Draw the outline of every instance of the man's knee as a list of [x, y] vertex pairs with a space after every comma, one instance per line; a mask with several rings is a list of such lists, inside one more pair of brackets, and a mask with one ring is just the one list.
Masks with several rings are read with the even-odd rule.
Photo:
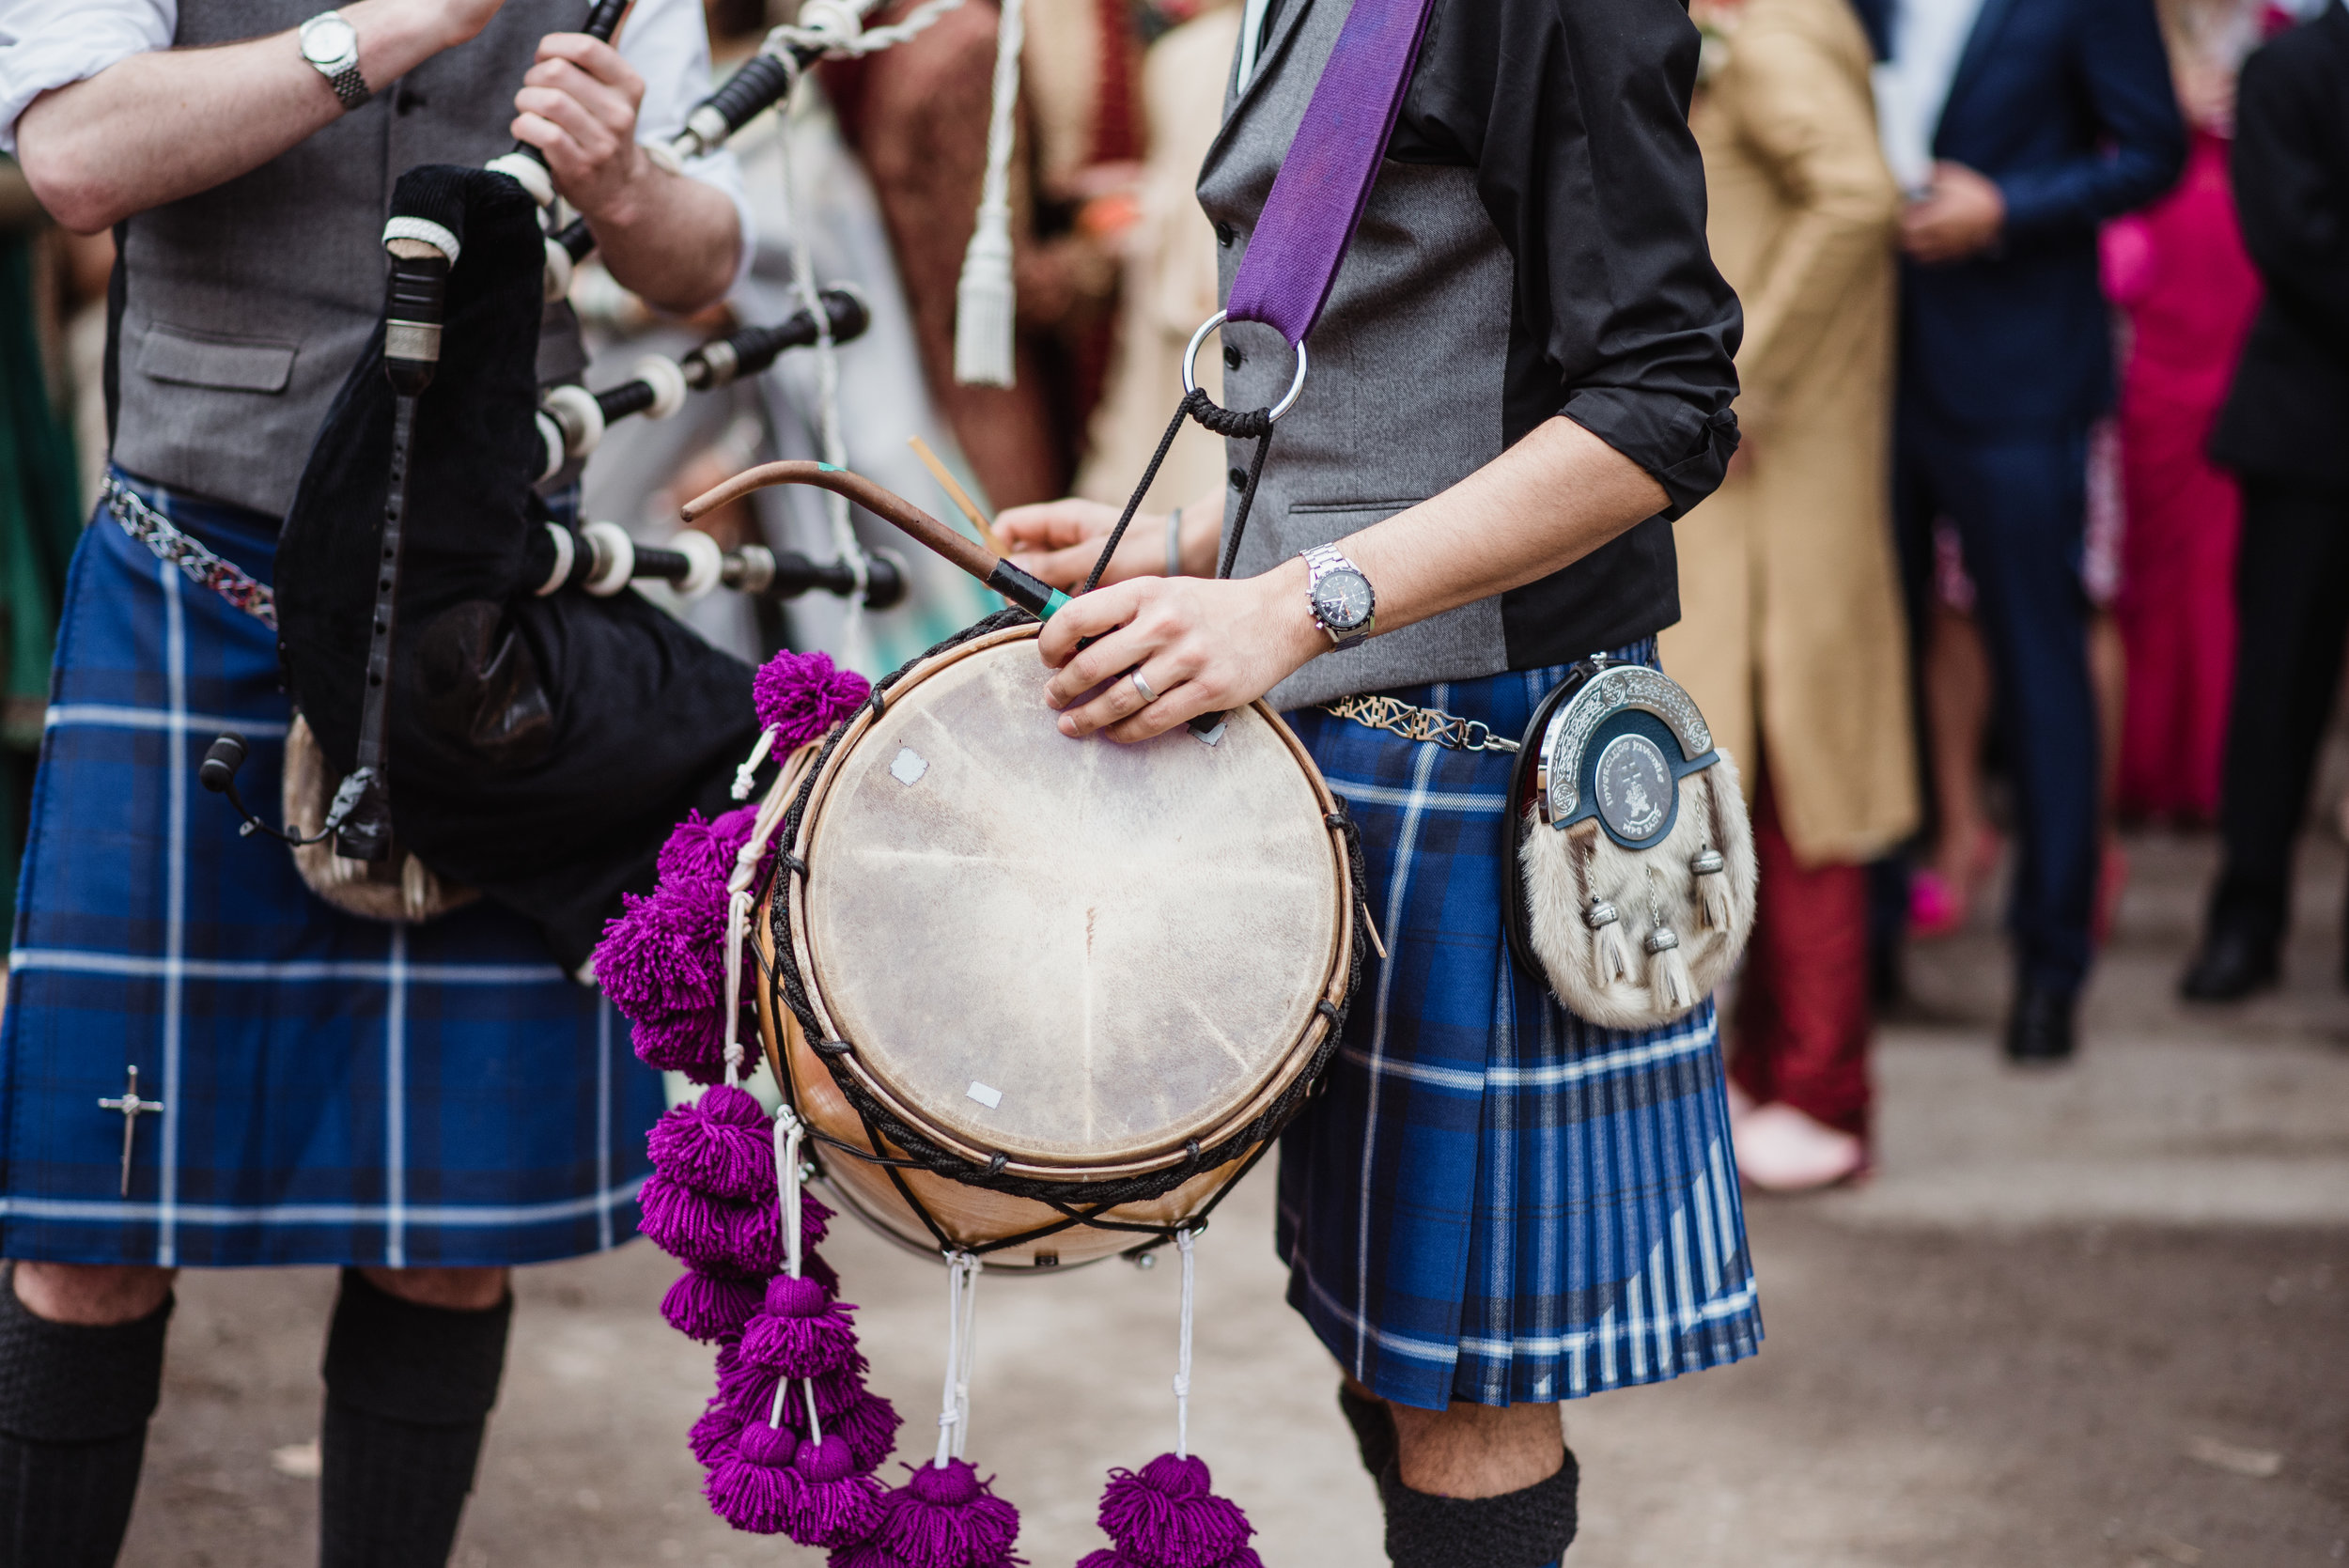
[[1499, 1407], [1456, 1402], [1447, 1409], [1436, 1412], [1392, 1403], [1401, 1481], [1414, 1490], [1456, 1498], [1487, 1498], [1522, 1490], [1557, 1473], [1565, 1453], [1559, 1407], [1553, 1404], [1522, 1404]]
[[412, 1304], [459, 1311], [482, 1311], [497, 1306], [507, 1295], [510, 1270], [501, 1267], [453, 1267], [393, 1268], [369, 1266], [360, 1270], [370, 1283], [387, 1294]]
[[36, 1316], [55, 1323], [98, 1327], [117, 1325], [144, 1319], [156, 1311], [169, 1296], [176, 1269], [142, 1265], [84, 1265], [22, 1260], [12, 1266], [16, 1297]]

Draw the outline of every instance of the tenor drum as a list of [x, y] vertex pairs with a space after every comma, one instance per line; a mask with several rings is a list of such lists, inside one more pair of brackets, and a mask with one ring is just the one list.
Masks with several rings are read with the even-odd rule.
[[768, 1058], [813, 1130], [824, 1172], [844, 1201], [884, 1230], [921, 1249], [967, 1248], [996, 1265], [1069, 1265], [1126, 1250], [1203, 1211], [1292, 1115], [1328, 1056], [1356, 968], [1355, 888], [1342, 811], [1291, 730], [1261, 702], [1231, 713], [1212, 744], [1183, 729], [1131, 747], [1058, 733], [1030, 622], [998, 629], [918, 661], [805, 766], [779, 841], [789, 848], [753, 925], [761, 966], [760, 1019]]

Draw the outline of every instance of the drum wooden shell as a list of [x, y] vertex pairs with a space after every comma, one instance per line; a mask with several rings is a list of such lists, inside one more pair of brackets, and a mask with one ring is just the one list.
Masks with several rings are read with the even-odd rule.
[[[1001, 1155], [1009, 1174], [1064, 1182], [1081, 1202], [1082, 1184], [1170, 1170], [1240, 1133], [1308, 1069], [1347, 986], [1355, 932], [1344, 839], [1327, 821], [1336, 803], [1293, 733], [1261, 702], [1233, 713], [1214, 746], [1183, 730], [1134, 746], [1061, 737], [1041, 695], [1048, 675], [1030, 645], [1039, 628], [1024, 624], [944, 651], [917, 666], [886, 693], [884, 712], [860, 711], [816, 777], [792, 850], [808, 871], [775, 882], [788, 903], [795, 960], [819, 1026], [855, 1048], [839, 1061], [862, 1090], [923, 1137], [980, 1165]], [[761, 986], [760, 1020], [769, 1058], [814, 1127], [857, 1147], [870, 1148], [863, 1125], [790, 1017]], [[957, 1245], [983, 1247], [1059, 1219], [1048, 1205], [913, 1170], [899, 1173]], [[926, 1250], [937, 1246], [884, 1168], [829, 1150], [823, 1165], [843, 1196], [873, 1221]], [[1079, 1226], [987, 1256], [997, 1265], [1074, 1264], [1137, 1245], [1136, 1234]], [[1108, 1218], [1163, 1225], [1198, 1212], [1240, 1169], [1235, 1161]], [[763, 908], [752, 929], [770, 967], [772, 924]]]

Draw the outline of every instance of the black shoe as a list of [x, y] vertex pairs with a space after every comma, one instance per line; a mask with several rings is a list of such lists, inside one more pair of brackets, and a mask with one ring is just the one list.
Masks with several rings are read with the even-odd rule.
[[2003, 1048], [2009, 1061], [2020, 1065], [2054, 1065], [2069, 1061], [2075, 1051], [2076, 994], [2025, 983], [2017, 994], [2009, 1017]]
[[2232, 1002], [2276, 984], [2279, 973], [2276, 944], [2243, 929], [2214, 926], [2180, 981], [2180, 995], [2186, 1001], [2200, 1002]]

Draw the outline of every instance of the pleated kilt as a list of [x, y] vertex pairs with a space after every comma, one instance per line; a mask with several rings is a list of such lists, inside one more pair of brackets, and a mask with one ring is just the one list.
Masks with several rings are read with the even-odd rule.
[[[1291, 1272], [1289, 1300], [1354, 1377], [1382, 1397], [1423, 1407], [1557, 1401], [1736, 1361], [1756, 1352], [1762, 1332], [1728, 1127], [1723, 1071], [1713, 1003], [1651, 1032], [1604, 1029], [1564, 1012], [1540, 978], [1512, 961], [1499, 904], [1509, 753], [1444, 750], [1306, 708], [1286, 715], [1362, 830], [1373, 912], [1391, 956], [1370, 955], [1327, 1084], [1280, 1146], [1278, 1247]], [[1518, 737], [1541, 697], [1568, 673], [1561, 667], [1391, 692]], [[1654, 662], [1652, 640], [1623, 654]]]
[[[276, 822], [288, 701], [279, 691], [273, 632], [132, 538], [102, 506], [73, 558], [19, 899], [5, 1024], [0, 1024], [0, 1248], [8, 1257], [195, 1265], [355, 1264], [404, 1266], [518, 1264], [583, 1253], [633, 1236], [646, 1129], [662, 1108], [659, 1077], [633, 1059], [625, 1025], [596, 992], [567, 978], [521, 920], [481, 904], [414, 928], [343, 916], [306, 892], [283, 845], [238, 835], [235, 813], [197, 784], [196, 765], [218, 732], [235, 728], [253, 744], [239, 784], [259, 815]], [[178, 527], [266, 583], [272, 572], [276, 520], [137, 487]], [[138, 1118], [127, 1197], [120, 1192], [123, 1116], [96, 1103], [123, 1094], [129, 1066], [161, 1111]]]

